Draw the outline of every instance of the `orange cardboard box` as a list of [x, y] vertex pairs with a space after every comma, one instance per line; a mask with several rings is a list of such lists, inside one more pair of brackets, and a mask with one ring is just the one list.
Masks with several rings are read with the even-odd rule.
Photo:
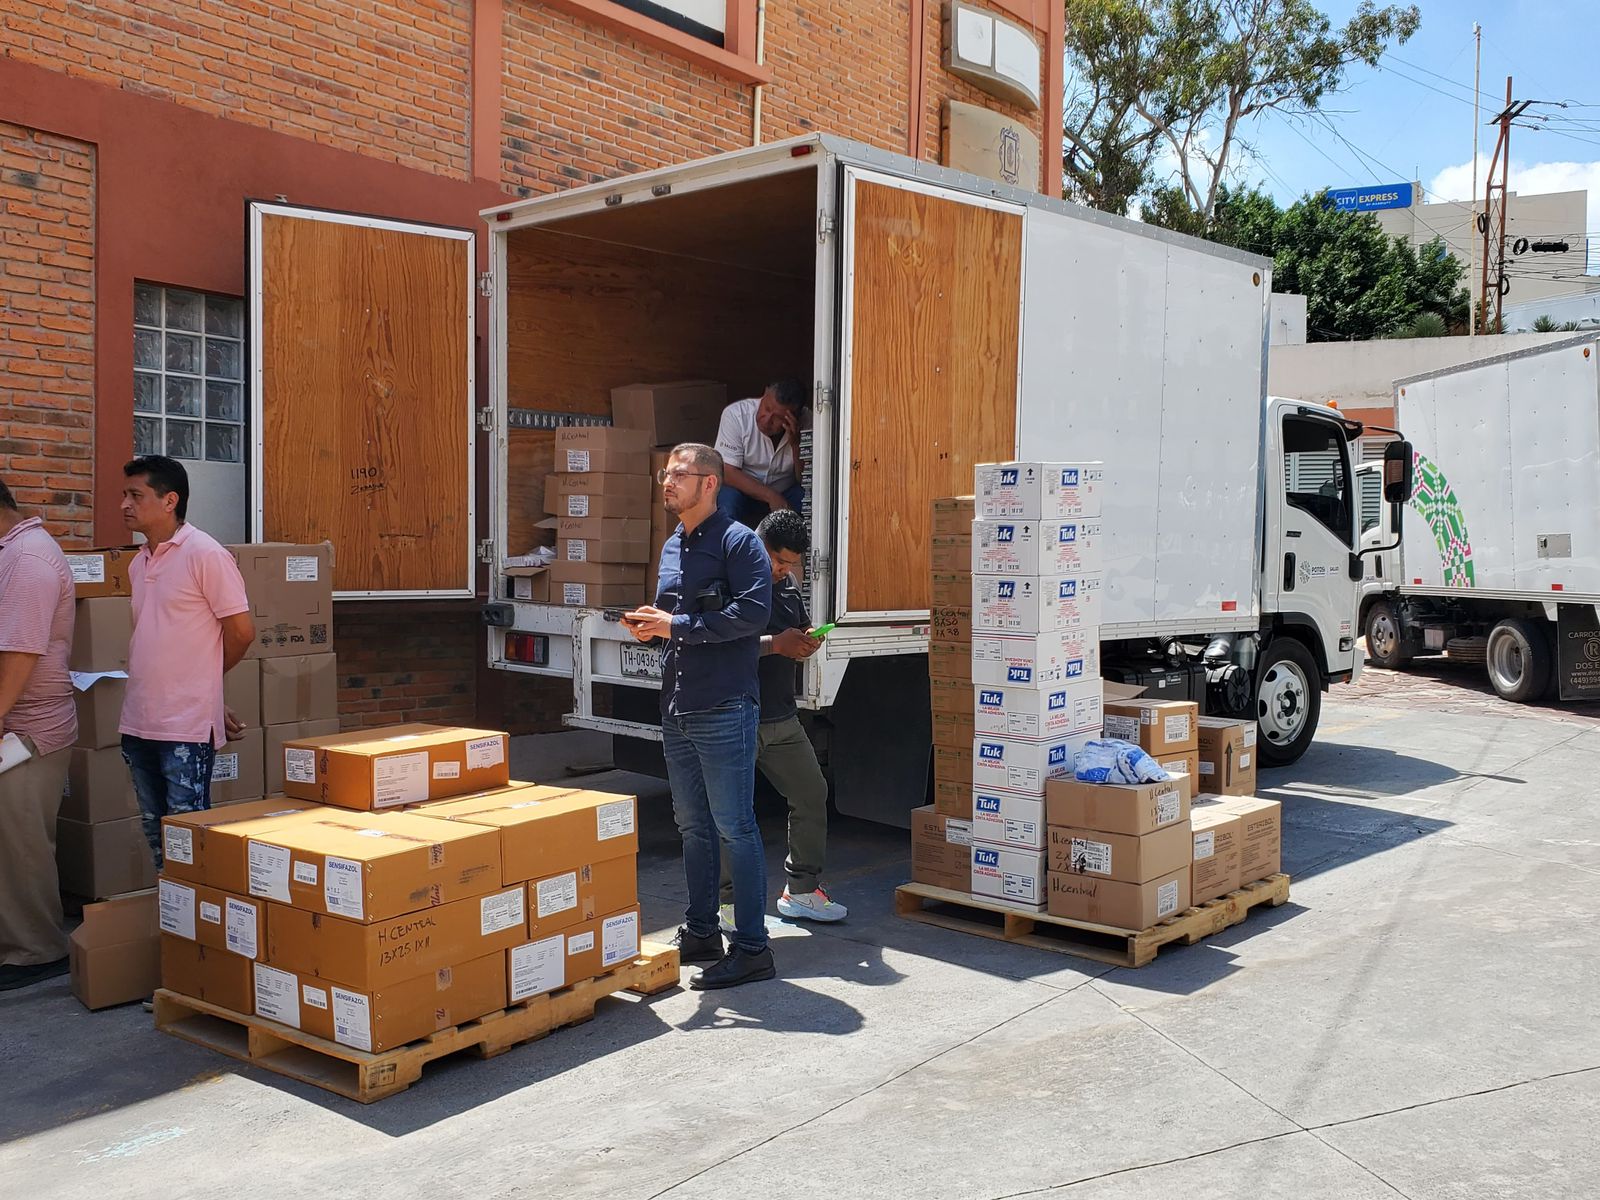
[[1140, 931], [1182, 911], [1190, 905], [1190, 868], [1186, 866], [1165, 876], [1140, 884], [1122, 882], [1087, 875], [1051, 872], [1048, 877], [1048, 911], [1053, 915], [1129, 931]]
[[1194, 808], [1191, 816], [1193, 853], [1191, 883], [1192, 903], [1198, 904], [1238, 889], [1241, 885], [1241, 856], [1243, 836], [1243, 816], [1214, 806], [1202, 805]]
[[253, 961], [240, 955], [202, 945], [164, 932], [161, 936], [161, 986], [169, 990], [246, 1015], [254, 1012]]
[[501, 840], [502, 883], [507, 885], [542, 879], [582, 864], [638, 853], [638, 839], [635, 797], [616, 794], [548, 788], [535, 785], [445, 804], [430, 805], [420, 811], [448, 821], [498, 829]]
[[591, 920], [601, 914], [619, 912], [638, 903], [636, 853], [583, 865], [527, 883], [528, 937], [534, 941], [579, 922]]
[[402, 725], [284, 742], [283, 746], [284, 793], [292, 797], [357, 810], [378, 810], [456, 796], [504, 784], [509, 780], [508, 737], [502, 732], [419, 724]]
[[166, 877], [193, 884], [202, 884], [238, 895], [247, 894], [249, 877], [247, 845], [249, 838], [278, 824], [326, 811], [320, 806], [279, 796], [213, 809], [170, 815], [162, 819], [164, 870]]
[[234, 895], [202, 885], [194, 885], [164, 877], [158, 880], [157, 892], [159, 921], [161, 932], [213, 949], [230, 952], [252, 960], [261, 958], [266, 948], [267, 904], [260, 900]]
[[141, 549], [138, 545], [104, 548], [65, 553], [65, 557], [73, 579], [75, 599], [120, 596], [131, 596], [131, 585], [127, 566]]
[[82, 923], [70, 934], [69, 961], [72, 992], [87, 1009], [94, 1010], [145, 999], [161, 986], [160, 939], [155, 891], [148, 890], [100, 903], [84, 906]]
[[597, 976], [633, 960], [639, 954], [639, 909], [633, 906], [624, 911], [598, 917], [513, 948], [506, 954], [505, 967], [509, 982], [508, 1001], [515, 1003]]

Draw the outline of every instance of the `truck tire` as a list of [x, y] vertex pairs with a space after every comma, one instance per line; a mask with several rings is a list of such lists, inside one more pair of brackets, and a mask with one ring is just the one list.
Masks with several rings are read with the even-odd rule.
[[1526, 618], [1506, 618], [1494, 626], [1487, 639], [1486, 666], [1491, 684], [1501, 698], [1518, 703], [1528, 703], [1540, 699], [1549, 687], [1553, 665], [1548, 636], [1539, 623]]
[[1259, 666], [1256, 690], [1260, 755], [1263, 765], [1271, 767], [1287, 766], [1300, 758], [1310, 746], [1320, 718], [1321, 690], [1321, 672], [1309, 650], [1299, 641], [1290, 637], [1278, 637], [1269, 644]]
[[1413, 656], [1404, 638], [1402, 625], [1395, 605], [1387, 600], [1380, 599], [1373, 602], [1368, 611], [1364, 627], [1368, 659], [1377, 667], [1392, 670], [1400, 670], [1410, 663]]

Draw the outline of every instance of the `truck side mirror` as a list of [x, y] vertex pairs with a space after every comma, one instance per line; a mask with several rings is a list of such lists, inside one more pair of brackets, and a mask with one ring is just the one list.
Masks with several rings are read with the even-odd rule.
[[1383, 473], [1384, 500], [1390, 504], [1405, 504], [1411, 499], [1414, 483], [1414, 458], [1411, 442], [1402, 440], [1388, 443], [1385, 449]]

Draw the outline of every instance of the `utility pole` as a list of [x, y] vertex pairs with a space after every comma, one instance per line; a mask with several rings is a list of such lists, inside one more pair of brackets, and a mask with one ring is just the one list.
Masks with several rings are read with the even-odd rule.
[[[1473, 95], [1472, 183], [1469, 205], [1469, 225], [1468, 236], [1471, 258], [1469, 279], [1478, 275], [1478, 241], [1476, 235], [1477, 211], [1479, 138], [1480, 116], [1479, 108], [1481, 65], [1481, 25], [1475, 22], [1473, 29], [1476, 46]], [[1469, 303], [1468, 335], [1469, 341], [1474, 337], [1478, 320], [1478, 303]]]
[[[1513, 79], [1508, 75], [1506, 83], [1506, 105], [1492, 122], [1500, 127], [1496, 148], [1488, 170], [1485, 192], [1485, 210], [1477, 219], [1483, 246], [1483, 261], [1481, 267], [1481, 291], [1487, 332], [1499, 332], [1503, 309], [1503, 298], [1511, 283], [1505, 272], [1505, 233], [1508, 179], [1510, 132], [1513, 122], [1531, 106], [1535, 101], [1513, 101]], [[1489, 269], [1491, 238], [1495, 249], [1495, 319], [1492, 325], [1488, 324], [1487, 309], [1490, 280]], [[1495, 179], [1497, 166], [1500, 174], [1499, 183]], [[1499, 195], [1499, 206], [1494, 205], [1497, 191]]]

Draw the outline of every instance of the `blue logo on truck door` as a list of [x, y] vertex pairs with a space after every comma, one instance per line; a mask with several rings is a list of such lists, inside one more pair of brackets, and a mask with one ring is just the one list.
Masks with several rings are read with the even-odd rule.
[[1004, 762], [1004, 745], [1000, 743], [980, 743], [979, 750], [979, 758], [984, 761], [997, 762]]

